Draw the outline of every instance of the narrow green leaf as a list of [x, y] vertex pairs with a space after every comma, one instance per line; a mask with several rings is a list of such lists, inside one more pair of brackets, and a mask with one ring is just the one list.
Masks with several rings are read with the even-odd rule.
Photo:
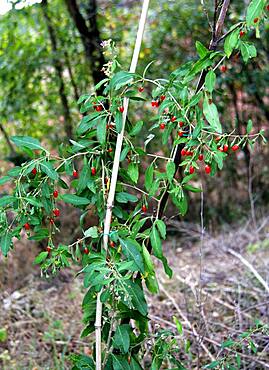
[[34, 264], [39, 264], [44, 261], [47, 257], [48, 256], [48, 252], [46, 251], [41, 252], [36, 258], [35, 257]]
[[28, 136], [12, 136], [10, 139], [15, 145], [19, 147], [23, 147], [35, 150], [41, 150], [46, 151], [41, 145], [39, 141], [39, 140], [36, 139]]
[[72, 204], [76, 206], [88, 205], [91, 202], [87, 198], [81, 197], [71, 194], [65, 194], [61, 196], [61, 198], [64, 202]]
[[124, 255], [128, 258], [128, 260], [134, 261], [137, 266], [138, 270], [142, 273], [144, 273], [145, 269], [143, 259], [141, 253], [141, 247], [135, 240], [129, 239], [121, 239], [120, 237], [120, 243], [122, 247], [122, 251]]
[[128, 167], [127, 172], [131, 179], [135, 184], [138, 182], [139, 174], [139, 167], [137, 163], [131, 162]]
[[43, 171], [47, 176], [53, 180], [58, 180], [58, 174], [55, 170], [52, 165], [49, 161], [45, 161], [40, 163], [40, 167], [41, 171]]
[[100, 144], [104, 144], [106, 140], [106, 117], [103, 117], [102, 119], [101, 117], [97, 123], [97, 138], [100, 143]]
[[141, 121], [136, 122], [136, 124], [134, 125], [129, 133], [130, 136], [136, 136], [141, 130], [143, 126], [144, 122], [140, 120]]
[[162, 238], [163, 239], [165, 240], [166, 238], [166, 227], [165, 223], [161, 220], [156, 220], [155, 223], [157, 227]]
[[145, 173], [145, 187], [147, 191], [150, 191], [151, 188], [153, 183], [153, 179], [154, 167], [152, 163], [146, 170]]
[[4, 256], [6, 257], [12, 244], [12, 237], [11, 233], [7, 232], [6, 232], [2, 235], [1, 240], [1, 249]]
[[211, 94], [214, 89], [216, 80], [216, 75], [213, 70], [211, 70], [206, 74], [205, 81], [205, 86], [207, 90], [208, 90]]
[[203, 112], [207, 120], [211, 127], [215, 132], [222, 133], [222, 127], [220, 122], [219, 117], [218, 111], [216, 106], [213, 102], [209, 101], [207, 94], [205, 94], [203, 105]]
[[129, 349], [130, 345], [130, 338], [129, 334], [131, 330], [129, 325], [128, 324], [118, 325], [114, 336], [113, 338], [114, 346], [114, 347], [120, 349], [122, 353], [127, 353]]
[[160, 236], [156, 227], [154, 223], [150, 235], [150, 239], [153, 250], [154, 255], [158, 258], [161, 259], [163, 255], [161, 239], [160, 240]]
[[175, 165], [173, 161], [168, 161], [166, 167], [166, 171], [167, 177], [169, 181], [172, 181], [173, 178], [176, 170]]

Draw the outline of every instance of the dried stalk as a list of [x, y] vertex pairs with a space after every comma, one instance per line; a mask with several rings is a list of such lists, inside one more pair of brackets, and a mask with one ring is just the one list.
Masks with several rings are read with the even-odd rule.
[[[129, 98], [124, 98], [123, 104], [124, 110], [122, 120], [122, 131], [118, 134], [117, 139], [111, 179], [110, 188], [107, 201], [107, 208], [104, 223], [103, 247], [106, 252], [108, 248], [108, 242], [110, 230], [111, 223], [112, 211], [114, 205], [114, 201], [117, 181], [119, 169], [120, 161], [120, 157], [124, 135], [125, 125], [127, 114], [129, 102]], [[149, 4], [149, 0], [143, 0], [142, 10], [135, 44], [132, 60], [129, 72], [133, 73], [135, 72], [141, 47], [142, 39], [144, 31], [147, 15]], [[102, 314], [102, 303], [100, 297], [102, 292], [99, 292], [98, 297], [97, 295], [96, 311], [95, 332], [96, 336], [96, 370], [102, 370], [102, 360], [101, 353], [102, 355], [101, 342]]]

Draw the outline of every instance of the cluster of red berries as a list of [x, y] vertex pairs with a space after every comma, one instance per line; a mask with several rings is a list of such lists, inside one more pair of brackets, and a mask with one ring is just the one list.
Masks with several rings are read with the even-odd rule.
[[[224, 144], [222, 147], [218, 147], [218, 150], [221, 152], [227, 153], [229, 149], [229, 148], [228, 144]], [[233, 152], [235, 152], [239, 149], [239, 145], [236, 144], [231, 147], [231, 148]]]

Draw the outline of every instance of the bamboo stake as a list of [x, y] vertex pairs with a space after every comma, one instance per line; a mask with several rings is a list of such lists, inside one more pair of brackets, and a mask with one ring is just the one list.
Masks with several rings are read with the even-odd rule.
[[[129, 102], [129, 99], [125, 97], [123, 103], [124, 110], [122, 120], [122, 129], [117, 138], [115, 154], [114, 159], [111, 179], [110, 188], [107, 201], [107, 208], [104, 223], [103, 248], [106, 252], [108, 248], [108, 242], [110, 230], [111, 223], [112, 211], [114, 204], [115, 193], [119, 169], [120, 157], [124, 135], [125, 126]], [[136, 70], [137, 64], [139, 56], [147, 15], [150, 0], [144, 0], [143, 2], [140, 20], [138, 28], [136, 40], [132, 59], [129, 71], [133, 74]], [[102, 316], [102, 303], [100, 299], [102, 291], [98, 293], [96, 307], [95, 333], [96, 335], [96, 370], [102, 370], [102, 360], [101, 353], [102, 355], [101, 340]]]

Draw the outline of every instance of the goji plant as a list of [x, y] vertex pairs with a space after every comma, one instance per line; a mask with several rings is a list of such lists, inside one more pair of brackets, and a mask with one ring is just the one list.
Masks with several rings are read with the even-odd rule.
[[[47, 247], [35, 258], [35, 263], [40, 265], [42, 275], [49, 276], [68, 266], [73, 262], [81, 264], [80, 274], [84, 276], [84, 287], [87, 291], [82, 303], [85, 327], [81, 337], [87, 337], [96, 330], [97, 308], [101, 314], [102, 361], [104, 369], [141, 369], [141, 362], [148, 347], [147, 356], [151, 356], [151, 369], [159, 369], [167, 359], [177, 369], [185, 369], [184, 363], [178, 357], [179, 349], [176, 339], [171, 332], [164, 330], [154, 334], [148, 331], [148, 308], [145, 295], [146, 288], [151, 293], [158, 293], [158, 282], [155, 272], [154, 257], [161, 261], [167, 275], [172, 278], [172, 271], [163, 252], [162, 244], [166, 237], [166, 225], [163, 218], [169, 197], [183, 217], [188, 210], [188, 192], [201, 192], [192, 182], [202, 172], [212, 177], [223, 168], [224, 160], [246, 146], [252, 147], [259, 138], [264, 139], [262, 131], [254, 134], [251, 119], [247, 124], [246, 133], [240, 136], [233, 132], [223, 132], [215, 99], [216, 80], [229, 72], [227, 60], [234, 55], [241, 56], [245, 63], [257, 54], [255, 46], [247, 38], [254, 32], [259, 38], [259, 29], [267, 16], [266, 0], [252, 0], [248, 6], [245, 20], [233, 25], [227, 33], [222, 34], [223, 25], [230, 1], [223, 1], [216, 11], [216, 19], [209, 48], [197, 41], [196, 46], [198, 57], [174, 70], [169, 77], [152, 80], [149, 74], [150, 63], [142, 75], [121, 70], [112, 40], [102, 43], [110, 59], [103, 69], [107, 77], [97, 85], [93, 93], [81, 96], [78, 102], [82, 116], [76, 130], [77, 138], [70, 141], [70, 145], [60, 145], [58, 156], [52, 155], [36, 138], [15, 136], [11, 140], [31, 159], [25, 163], [8, 171], [7, 175], [0, 179], [0, 183], [12, 182], [14, 186], [13, 194], [0, 197], [1, 239], [1, 251], [5, 256], [15, 247], [14, 240], [19, 239], [25, 234], [29, 240], [47, 240]], [[60, 231], [58, 222], [61, 218], [58, 202], [64, 202], [80, 209], [81, 238], [68, 245], [54, 244], [54, 235]], [[131, 107], [137, 109], [143, 104], [148, 104], [153, 111], [154, 118], [148, 122], [127, 119], [124, 132], [122, 131], [126, 106], [125, 98], [135, 101]], [[120, 150], [120, 165], [117, 179], [115, 199], [110, 206], [108, 202], [117, 136], [123, 133], [123, 144]], [[76, 354], [74, 369], [95, 368], [94, 358]], [[151, 153], [147, 149], [155, 139], [171, 150], [170, 155], [166, 157]], [[92, 209], [98, 217], [98, 225], [85, 229], [83, 220]], [[104, 221], [108, 206], [112, 209], [108, 235], [104, 235]], [[143, 148], [137, 145], [137, 137], [146, 132]], [[108, 248], [103, 248], [103, 237], [108, 238]], [[147, 163], [147, 170], [143, 171], [142, 163]], [[144, 184], [139, 178], [144, 171]], [[151, 347], [147, 344], [149, 339], [153, 339]]]

